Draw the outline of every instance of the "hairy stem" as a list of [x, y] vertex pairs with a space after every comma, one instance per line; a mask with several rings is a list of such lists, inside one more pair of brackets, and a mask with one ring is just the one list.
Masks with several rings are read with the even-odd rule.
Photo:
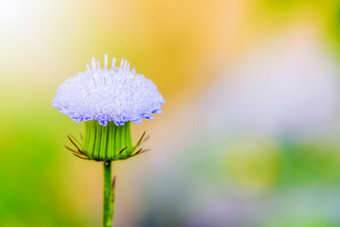
[[112, 182], [112, 172], [111, 161], [105, 161], [104, 164], [104, 187], [103, 206], [103, 227], [112, 227], [113, 220], [114, 204], [114, 186]]

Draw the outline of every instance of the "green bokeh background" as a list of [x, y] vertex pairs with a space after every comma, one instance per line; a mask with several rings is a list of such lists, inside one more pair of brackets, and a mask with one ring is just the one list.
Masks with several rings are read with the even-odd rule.
[[[83, 125], [77, 124], [51, 107], [51, 101], [58, 86], [67, 78], [85, 69], [85, 65], [93, 55], [98, 58], [105, 55], [126, 58], [157, 85], [167, 102], [164, 106], [164, 113], [154, 119], [132, 127], [135, 141], [144, 129], [152, 136], [147, 146], [155, 148], [173, 144], [173, 135], [167, 133], [172, 125], [180, 131], [187, 125], [178, 125], [178, 115], [186, 115], [180, 111], [185, 106], [189, 110], [217, 79], [220, 71], [231, 66], [232, 59], [241, 59], [248, 51], [274, 38], [284, 36], [292, 27], [311, 27], [324, 47], [328, 49], [335, 62], [339, 62], [340, 44], [340, 1], [261, 0], [223, 1], [131, 1], [40, 1], [3, 0], [0, 12], [0, 95], [1, 99], [0, 162], [0, 226], [9, 227], [34, 226], [99, 226], [101, 217], [102, 189], [102, 169], [99, 163], [80, 160], [72, 156], [63, 146], [68, 143], [65, 135], [82, 133]], [[198, 136], [187, 135], [192, 144], [183, 146], [183, 154], [175, 156], [174, 162], [160, 170], [148, 166], [160, 157], [166, 158], [172, 153], [158, 150], [136, 159], [115, 164], [114, 172], [118, 177], [115, 222], [120, 226], [199, 226], [191, 223], [205, 209], [203, 204], [213, 204], [217, 195], [235, 197], [247, 202], [266, 201], [270, 198], [278, 204], [275, 212], [268, 208], [265, 215], [259, 214], [255, 219], [246, 215], [242, 219], [257, 220], [251, 225], [234, 223], [234, 226], [263, 226], [278, 227], [282, 226], [313, 227], [340, 226], [339, 187], [340, 173], [339, 130], [334, 129], [311, 141], [298, 138], [265, 138], [236, 136], [225, 141], [216, 139], [219, 135], [207, 134], [198, 127], [202, 119], [194, 119], [197, 123]], [[198, 207], [185, 206], [185, 201], [200, 201]]]

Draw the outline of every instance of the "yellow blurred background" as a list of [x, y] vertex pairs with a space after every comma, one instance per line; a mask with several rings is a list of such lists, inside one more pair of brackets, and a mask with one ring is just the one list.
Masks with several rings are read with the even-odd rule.
[[97, 226], [101, 223], [102, 187], [102, 167], [99, 163], [80, 160], [71, 155], [64, 147], [69, 133], [77, 134], [83, 131], [83, 124], [77, 124], [51, 107], [51, 101], [58, 86], [66, 79], [85, 69], [85, 65], [93, 57], [100, 59], [106, 54], [113, 57], [128, 59], [138, 72], [153, 80], [166, 100], [162, 114], [131, 127], [136, 140], [145, 129], [151, 138], [145, 145], [153, 150], [143, 156], [126, 161], [114, 163], [114, 173], [117, 177], [115, 226], [131, 227], [176, 226], [203, 227], [207, 226], [316, 227], [340, 226], [340, 203], [339, 104], [340, 2], [335, 0], [284, 0], [134, 1], [82, 1], [2, 0], [0, 10], [0, 95], [1, 99], [0, 162], [0, 226], [9, 227], [36, 226]]

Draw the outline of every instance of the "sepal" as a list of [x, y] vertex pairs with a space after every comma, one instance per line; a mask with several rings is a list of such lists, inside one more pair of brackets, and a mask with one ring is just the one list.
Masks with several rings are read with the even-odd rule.
[[113, 123], [109, 122], [107, 126], [100, 125], [95, 121], [85, 122], [85, 134], [84, 138], [80, 133], [80, 139], [78, 139], [74, 136], [68, 134], [68, 138], [74, 147], [74, 149], [66, 145], [64, 146], [74, 155], [79, 158], [87, 160], [104, 161], [124, 160], [144, 153], [150, 150], [140, 147], [142, 143], [149, 139], [149, 137], [145, 137], [145, 133], [144, 131], [137, 143], [133, 147], [131, 138], [130, 127], [130, 122], [126, 122], [123, 126], [117, 126]]

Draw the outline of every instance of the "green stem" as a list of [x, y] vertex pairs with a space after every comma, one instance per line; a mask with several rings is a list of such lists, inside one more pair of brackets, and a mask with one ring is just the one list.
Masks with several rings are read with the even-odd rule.
[[114, 206], [114, 185], [112, 181], [112, 172], [111, 161], [105, 161], [104, 164], [104, 188], [103, 207], [103, 227], [112, 227], [113, 218]]

